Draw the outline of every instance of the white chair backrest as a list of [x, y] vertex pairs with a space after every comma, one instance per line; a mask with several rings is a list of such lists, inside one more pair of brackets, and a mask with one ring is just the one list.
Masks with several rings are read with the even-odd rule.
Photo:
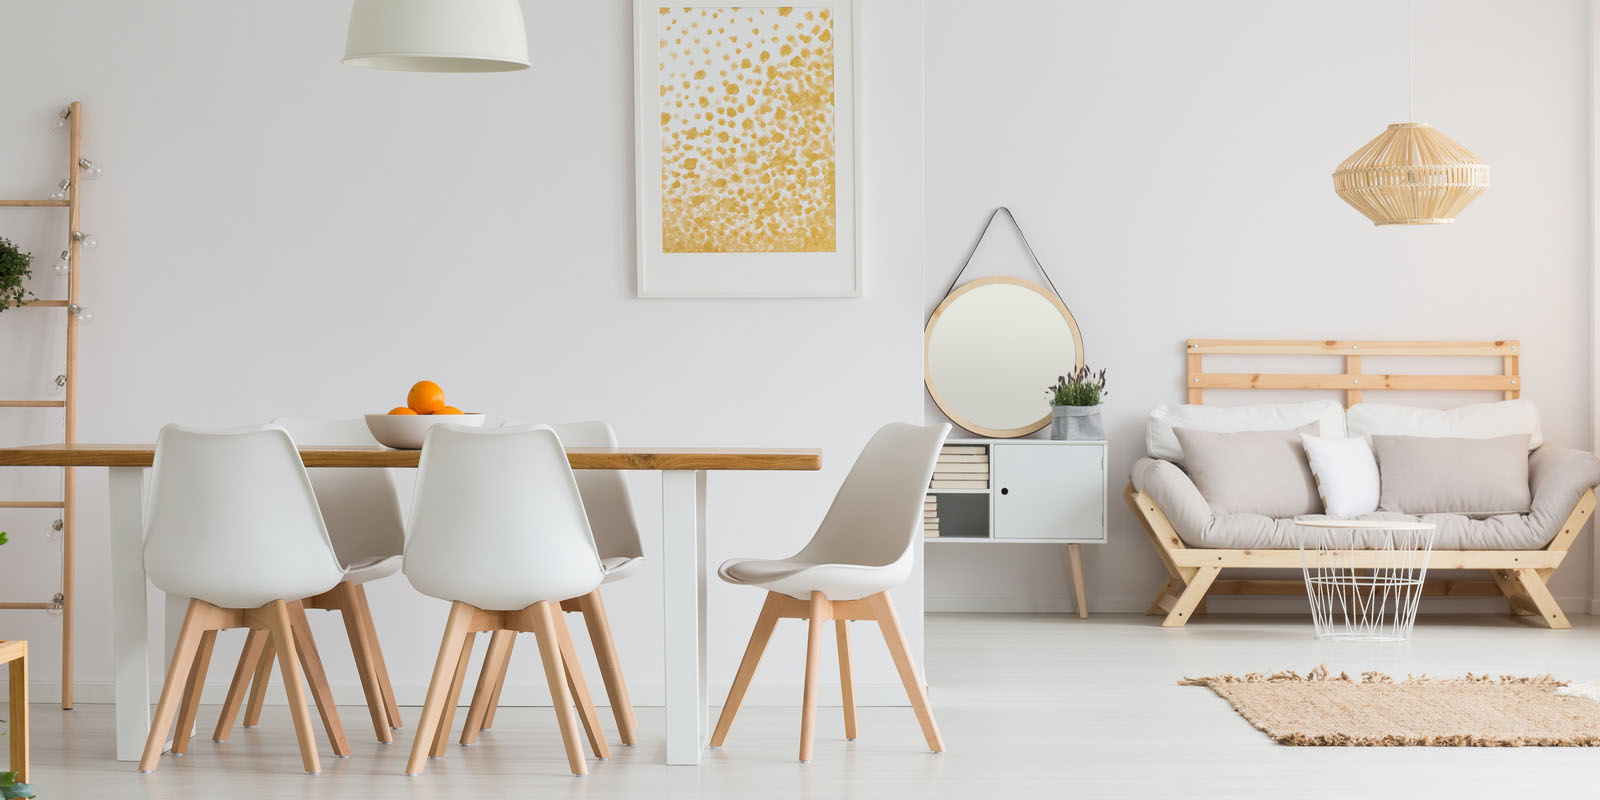
[[232, 608], [255, 608], [277, 599], [294, 600], [328, 591], [343, 577], [305, 469], [290, 435], [278, 426], [257, 426], [221, 431], [203, 431], [168, 424], [158, 436], [145, 528], [144, 562], [150, 581], [163, 591]]
[[[616, 470], [586, 470], [573, 470], [599, 554], [601, 558], [637, 558], [643, 555], [642, 542], [631, 496], [623, 472]], [[551, 425], [565, 447], [616, 447], [619, 443], [610, 425], [601, 420]], [[522, 427], [528, 423], [509, 422], [503, 427]]]
[[487, 610], [516, 610], [541, 601], [556, 601], [582, 596], [600, 585], [603, 573], [580, 495], [559, 436], [547, 426], [486, 429], [441, 424], [430, 429], [424, 442], [408, 529], [403, 571], [418, 590], [436, 598], [465, 602]]
[[[389, 469], [361, 468], [317, 468], [308, 471], [328, 532], [341, 562], [347, 568], [401, 555], [404, 548], [404, 522], [393, 477]], [[362, 419], [323, 420], [296, 418], [279, 418], [273, 423], [286, 429], [299, 445], [379, 446]]]
[[903, 423], [889, 423], [874, 434], [863, 449], [840, 488], [816, 534], [795, 558], [812, 562], [884, 567], [908, 558], [919, 531], [925, 497], [937, 458], [951, 425], [919, 426]]

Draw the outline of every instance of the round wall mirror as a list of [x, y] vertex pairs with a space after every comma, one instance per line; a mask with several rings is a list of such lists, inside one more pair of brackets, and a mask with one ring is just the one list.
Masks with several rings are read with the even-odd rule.
[[1013, 278], [986, 278], [962, 285], [945, 298], [933, 312], [925, 330], [925, 380], [929, 393], [946, 416], [966, 430], [986, 437], [1015, 438], [1040, 430], [1050, 422], [1051, 413], [1045, 389], [1060, 376], [1084, 364], [1083, 347], [1077, 323], [1060, 299], [1040, 285]]

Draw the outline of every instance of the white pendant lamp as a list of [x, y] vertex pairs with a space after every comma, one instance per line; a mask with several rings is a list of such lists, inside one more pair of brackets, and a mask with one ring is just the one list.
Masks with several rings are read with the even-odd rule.
[[[1336, 194], [1378, 226], [1448, 224], [1489, 187], [1489, 167], [1475, 153], [1424, 123], [1412, 122], [1390, 124], [1386, 130], [1339, 165], [1333, 175]], [[1411, 92], [1414, 106], [1414, 0], [1411, 4]]]
[[386, 70], [447, 73], [502, 72], [529, 69], [526, 32], [519, 0], [353, 0], [343, 64]]

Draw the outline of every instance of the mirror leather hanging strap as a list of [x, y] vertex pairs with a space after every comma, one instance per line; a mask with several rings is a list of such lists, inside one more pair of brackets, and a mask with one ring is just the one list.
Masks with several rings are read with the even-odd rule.
[[960, 268], [942, 297], [941, 302], [951, 294], [987, 235], [999, 213], [1004, 212], [1011, 221], [1028, 255], [1044, 278], [1052, 293], [1065, 305], [1065, 301], [1032, 248], [1014, 215], [1006, 206], [999, 206], [992, 212], [982, 231], [964, 260]]

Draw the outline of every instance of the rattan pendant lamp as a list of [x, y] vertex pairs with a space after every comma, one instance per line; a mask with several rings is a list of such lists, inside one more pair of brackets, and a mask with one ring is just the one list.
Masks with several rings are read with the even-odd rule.
[[[1489, 167], [1477, 155], [1426, 123], [1407, 122], [1388, 125], [1387, 129], [1339, 165], [1332, 176], [1337, 195], [1377, 225], [1430, 225], [1450, 223], [1489, 186]], [[1411, 103], [1414, 117], [1414, 0], [1411, 4]]]

